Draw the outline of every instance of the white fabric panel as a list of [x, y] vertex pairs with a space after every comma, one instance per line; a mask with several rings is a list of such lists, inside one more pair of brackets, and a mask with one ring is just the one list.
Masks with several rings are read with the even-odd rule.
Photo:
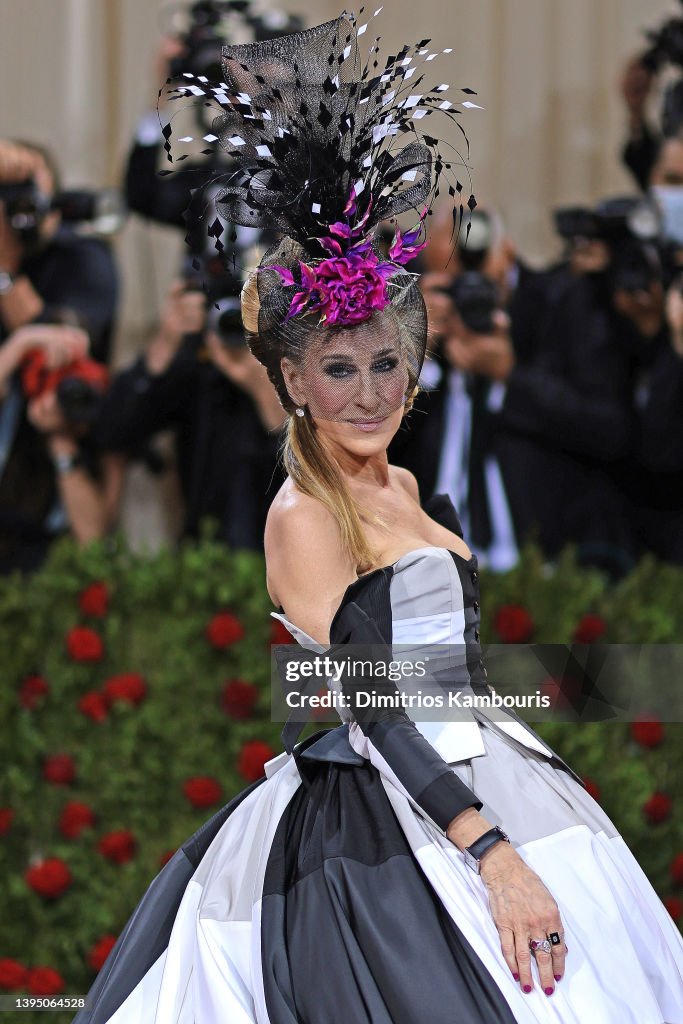
[[[513, 979], [502, 957], [499, 936], [489, 910], [486, 887], [436, 825], [414, 808], [404, 790], [356, 725], [351, 729], [354, 748], [370, 758], [381, 773], [384, 787], [408, 843], [440, 901], [490, 972], [520, 1024], [683, 1024], [683, 940], [647, 879], [604, 811], [570, 776], [486, 727], [486, 756], [454, 769], [463, 779], [472, 779], [485, 796], [484, 814], [507, 825], [518, 852], [545, 882], [560, 907], [569, 952], [565, 975], [550, 998], [541, 991], [535, 974], [535, 990], [527, 996]], [[169, 948], [107, 1024], [191, 1024], [223, 1020], [243, 1024], [269, 1024], [264, 1000], [260, 956], [261, 896], [265, 861], [276, 825], [300, 782], [294, 761], [289, 761], [238, 807], [215, 838], [187, 890], [175, 922]], [[250, 907], [240, 898], [246, 891]]]

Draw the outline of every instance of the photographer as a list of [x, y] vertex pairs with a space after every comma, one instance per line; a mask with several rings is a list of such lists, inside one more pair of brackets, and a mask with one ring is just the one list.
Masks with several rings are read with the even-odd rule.
[[437, 295], [438, 288], [453, 282], [462, 273], [471, 271], [479, 273], [492, 282], [496, 289], [497, 301], [510, 317], [510, 329], [516, 360], [525, 364], [532, 360], [542, 341], [545, 317], [558, 289], [556, 269], [539, 271], [529, 268], [520, 257], [512, 240], [507, 236], [501, 216], [496, 210], [478, 205], [468, 217], [468, 231], [462, 230], [454, 248], [452, 216], [445, 208], [434, 218], [429, 230], [429, 245], [422, 257], [426, 271], [423, 281], [425, 295], [432, 304], [440, 302]]
[[[475, 503], [471, 518], [475, 542], [507, 531], [493, 528], [496, 504], [510, 514], [516, 542], [536, 539], [548, 557], [556, 557], [566, 543], [578, 543], [580, 560], [604, 566], [617, 577], [633, 565], [636, 547], [628, 505], [622, 490], [624, 463], [631, 455], [635, 437], [634, 392], [642, 361], [662, 343], [661, 266], [652, 243], [635, 235], [629, 239], [628, 216], [635, 211], [635, 224], [645, 230], [648, 226], [637, 201], [619, 201], [599, 207], [600, 217], [588, 210], [577, 227], [558, 221], [571, 243], [567, 262], [546, 294], [541, 323], [543, 331], [534, 356], [526, 361], [517, 358], [511, 329], [501, 316], [500, 299], [487, 289], [485, 279], [462, 274], [453, 298], [461, 318], [453, 320], [442, 344], [452, 369], [472, 375], [474, 393], [472, 447], [466, 487]], [[410, 468], [421, 474], [430, 494], [441, 478], [429, 454], [430, 445], [442, 452], [444, 438], [468, 424], [442, 425], [440, 439], [419, 440], [426, 429], [417, 418], [408, 430], [414, 433]], [[498, 464], [502, 486], [486, 484], [487, 500], [482, 500], [481, 449]], [[430, 394], [423, 401], [433, 407], [449, 400]]]
[[[195, 0], [184, 14], [183, 22], [163, 36], [153, 62], [154, 93], [150, 110], [139, 119], [134, 140], [129, 152], [125, 177], [125, 193], [129, 209], [155, 222], [184, 227], [186, 223], [185, 212], [190, 201], [190, 190], [204, 187], [218, 172], [226, 172], [226, 157], [218, 147], [208, 160], [194, 161], [190, 158], [167, 177], [159, 177], [159, 169], [168, 170], [160, 124], [156, 108], [158, 91], [169, 78], [176, 78], [186, 72], [205, 76], [211, 81], [222, 81], [220, 65], [222, 45], [238, 40], [275, 38], [303, 27], [300, 18], [274, 10], [262, 10], [253, 14], [247, 0]], [[213, 118], [221, 111], [218, 106], [207, 108], [203, 103], [195, 107], [200, 135], [211, 131]]]
[[235, 548], [261, 549], [265, 517], [274, 492], [283, 480], [277, 465], [278, 430], [285, 416], [263, 366], [251, 354], [243, 341], [238, 296], [228, 296], [217, 311], [210, 302], [207, 327], [206, 296], [177, 280], [169, 291], [159, 326], [152, 337], [145, 354], [117, 376], [101, 411], [97, 430], [98, 444], [105, 450], [136, 457], [144, 444], [158, 432], [172, 427], [175, 431], [178, 471], [185, 505], [182, 536], [197, 537], [204, 518], [212, 518], [218, 524], [218, 538]]
[[480, 561], [494, 571], [507, 571], [518, 562], [517, 533], [501, 463], [501, 454], [491, 429], [492, 417], [500, 401], [500, 390], [516, 361], [510, 334], [510, 319], [503, 309], [501, 292], [490, 278], [470, 269], [452, 279], [433, 273], [424, 276], [423, 283], [433, 345], [438, 353], [436, 363], [444, 368], [440, 380], [418, 393], [408, 420], [390, 445], [390, 459], [414, 473], [425, 499], [433, 493], [448, 493], [458, 509], [463, 526]]
[[78, 317], [90, 336], [92, 357], [105, 362], [108, 358], [118, 291], [117, 276], [111, 250], [102, 240], [79, 236], [64, 222], [58, 199], [59, 178], [55, 163], [49, 153], [33, 143], [18, 143], [0, 139], [0, 340], [19, 327], [34, 321], [52, 322], [52, 309], [69, 309]]
[[633, 457], [624, 474], [624, 489], [631, 501], [634, 525], [640, 553], [651, 552], [664, 561], [683, 565], [683, 293], [683, 280], [679, 274], [669, 289], [666, 299], [666, 329], [653, 345], [648, 361], [644, 363], [636, 396], [637, 440]]
[[103, 536], [113, 523], [114, 467], [101, 464], [93, 448], [90, 433], [95, 403], [106, 386], [106, 370], [87, 358], [89, 341], [86, 333], [78, 327], [61, 324], [30, 324], [16, 329], [0, 348], [0, 574], [18, 570], [29, 572], [39, 567], [54, 539], [69, 532], [82, 544]]

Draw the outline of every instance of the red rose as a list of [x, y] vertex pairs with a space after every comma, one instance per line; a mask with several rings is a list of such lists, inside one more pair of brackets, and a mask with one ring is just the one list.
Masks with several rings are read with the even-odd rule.
[[0, 989], [10, 991], [24, 988], [28, 977], [28, 971], [26, 967], [14, 959], [8, 958], [0, 958]]
[[51, 783], [55, 785], [68, 785], [74, 780], [76, 772], [74, 759], [70, 755], [61, 753], [49, 756], [45, 761], [43, 768], [43, 778]]
[[238, 720], [247, 719], [252, 713], [259, 696], [259, 691], [255, 686], [248, 682], [237, 679], [226, 682], [223, 689], [221, 703], [223, 710], [232, 718]]
[[13, 808], [5, 807], [0, 809], [0, 836], [4, 835], [8, 833], [15, 815], [15, 812]]
[[631, 733], [634, 740], [640, 745], [647, 748], [653, 748], [661, 744], [664, 738], [664, 730], [661, 722], [657, 720], [650, 720], [638, 719], [631, 724]]
[[95, 816], [93, 811], [87, 804], [77, 801], [69, 801], [62, 810], [59, 821], [59, 826], [60, 830], [65, 837], [69, 839], [73, 839], [78, 838], [84, 829], [92, 826], [95, 822]]
[[51, 899], [59, 897], [71, 884], [71, 873], [67, 864], [59, 858], [48, 858], [39, 863], [32, 866], [25, 873], [24, 878], [29, 887], [45, 898]]
[[237, 769], [241, 776], [251, 783], [264, 775], [264, 764], [276, 755], [268, 744], [259, 740], [253, 740], [244, 744], [239, 755]]
[[504, 605], [497, 610], [494, 620], [494, 629], [503, 643], [523, 643], [530, 640], [534, 631], [534, 623], [532, 617], [526, 609], [518, 605]]
[[22, 706], [32, 711], [40, 702], [40, 698], [49, 692], [49, 688], [48, 684], [44, 678], [38, 675], [33, 675], [24, 679], [20, 687], [19, 696]]
[[671, 864], [670, 871], [673, 883], [677, 885], [683, 884], [683, 852], [678, 854]]
[[655, 792], [646, 802], [643, 807], [643, 812], [648, 821], [652, 824], [660, 824], [669, 818], [672, 808], [672, 800], [667, 794], [660, 792]]
[[129, 861], [133, 858], [136, 847], [136, 841], [134, 836], [130, 830], [124, 829], [110, 832], [106, 834], [98, 841], [97, 848], [102, 855], [116, 864], [123, 864]]
[[117, 941], [117, 937], [112, 935], [105, 935], [91, 948], [87, 955], [87, 964], [94, 970], [98, 972], [104, 964], [111, 950]]
[[669, 896], [663, 900], [663, 903], [673, 920], [677, 922], [683, 914], [683, 902], [677, 896]]
[[244, 635], [244, 628], [239, 620], [230, 612], [223, 612], [215, 615], [206, 627], [206, 637], [215, 649], [224, 649], [241, 639]]
[[594, 800], [599, 801], [601, 794], [600, 788], [596, 782], [588, 777], [583, 777], [583, 783], [588, 793]]
[[81, 697], [78, 703], [78, 708], [81, 713], [95, 721], [104, 721], [108, 716], [108, 704], [103, 694], [97, 691], [90, 691]]
[[87, 627], [74, 627], [68, 633], [66, 639], [67, 650], [70, 658], [78, 662], [99, 662], [104, 654], [104, 647], [101, 637], [93, 630]]
[[162, 867], [166, 865], [173, 857], [177, 851], [174, 848], [163, 853], [159, 858], [159, 862]]
[[602, 637], [606, 631], [607, 626], [604, 620], [601, 616], [594, 614], [585, 614], [579, 621], [575, 629], [573, 636], [574, 642], [578, 644], [589, 644], [594, 643]]
[[273, 619], [271, 620], [270, 639], [271, 645], [286, 644], [291, 644], [296, 642], [285, 626], [280, 620]]
[[183, 785], [183, 790], [184, 794], [194, 808], [206, 808], [218, 802], [222, 794], [222, 790], [220, 784], [214, 779], [210, 777], [194, 777], [185, 781]]
[[97, 618], [102, 618], [106, 616], [108, 610], [109, 598], [109, 592], [107, 586], [102, 582], [95, 582], [90, 585], [81, 592], [78, 600], [80, 611], [85, 615]]
[[117, 702], [126, 702], [138, 706], [145, 698], [147, 690], [146, 684], [142, 676], [137, 673], [124, 673], [117, 676], [112, 677], [103, 684], [102, 693], [106, 701], [110, 704]]
[[36, 996], [46, 996], [55, 995], [63, 991], [65, 984], [61, 976], [57, 971], [50, 967], [40, 966], [32, 968], [28, 971], [27, 986], [29, 994]]

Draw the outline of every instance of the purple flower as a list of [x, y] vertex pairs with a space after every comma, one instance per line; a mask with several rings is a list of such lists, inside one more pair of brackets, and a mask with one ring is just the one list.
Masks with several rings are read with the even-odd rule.
[[[428, 212], [425, 208], [416, 227], [404, 235], [397, 228], [389, 254], [390, 262], [380, 263], [373, 246], [372, 234], [362, 237], [372, 209], [372, 196], [362, 217], [353, 228], [349, 222], [358, 212], [357, 197], [353, 188], [343, 212], [347, 222], [338, 221], [328, 226], [329, 235], [318, 238], [319, 243], [329, 257], [312, 266], [300, 261], [301, 287], [292, 298], [286, 320], [303, 313], [321, 312], [321, 321], [332, 326], [353, 325], [369, 319], [375, 311], [384, 309], [390, 302], [387, 285], [387, 280], [397, 272], [397, 265], [404, 265], [416, 256], [428, 243], [417, 244]], [[292, 272], [285, 267], [273, 266], [286, 286], [296, 285]]]
[[369, 319], [374, 311], [384, 309], [390, 302], [387, 292], [387, 280], [397, 269], [390, 263], [379, 263], [375, 253], [371, 252], [367, 255], [351, 254], [344, 257], [333, 257], [323, 261], [313, 268], [301, 263], [302, 279], [302, 290], [295, 294], [287, 315], [288, 320], [306, 308], [308, 312], [320, 311], [321, 321], [331, 326], [353, 325]]

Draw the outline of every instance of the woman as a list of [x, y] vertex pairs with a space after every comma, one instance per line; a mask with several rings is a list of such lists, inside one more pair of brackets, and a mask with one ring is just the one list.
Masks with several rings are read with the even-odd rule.
[[[344, 724], [296, 743], [302, 724], [293, 717], [282, 732], [287, 751], [266, 765], [266, 777], [241, 794], [192, 836], [151, 884], [100, 973], [77, 1024], [180, 1024], [189, 1021], [273, 1024], [411, 1024], [547, 1022], [606, 1024], [683, 1024], [683, 941], [616, 829], [566, 765], [518, 718], [477, 709], [443, 721], [420, 721], [421, 711], [404, 710], [395, 681], [378, 673], [371, 683], [377, 707], [366, 707], [358, 681], [343, 661], [329, 678]], [[221, 205], [227, 221], [277, 227], [284, 234], [243, 288], [243, 320], [252, 349], [265, 366], [289, 417], [284, 455], [289, 476], [270, 509], [266, 530], [267, 586], [299, 648], [277, 652], [284, 682], [316, 652], [363, 654], [373, 669], [387, 666], [393, 648], [437, 655], [428, 679], [444, 695], [490, 695], [481, 658], [477, 561], [463, 541], [455, 509], [442, 495], [421, 506], [414, 478], [388, 464], [386, 449], [415, 393], [426, 344], [426, 309], [406, 264], [424, 244], [418, 241], [426, 210], [414, 231], [396, 235], [387, 255], [377, 247], [372, 231], [379, 222], [425, 202], [445, 164], [431, 135], [391, 153], [391, 137], [416, 130], [413, 121], [441, 104], [444, 87], [411, 96], [405, 86], [417, 55], [431, 60], [425, 42], [403, 50], [376, 73], [358, 65], [358, 40], [366, 27], [347, 17], [286, 39], [224, 50], [223, 120], [215, 128], [238, 166], [226, 179]], [[398, 679], [409, 698], [420, 688], [403, 667]], [[217, 96], [218, 88], [195, 79], [187, 90]]]

